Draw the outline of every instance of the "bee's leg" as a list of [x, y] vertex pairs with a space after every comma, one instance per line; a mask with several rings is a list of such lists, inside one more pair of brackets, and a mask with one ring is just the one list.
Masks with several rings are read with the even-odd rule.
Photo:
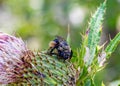
[[71, 59], [73, 55], [73, 51], [71, 49], [70, 59]]
[[50, 54], [58, 56], [58, 54], [56, 53], [52, 53]]
[[47, 50], [47, 54], [52, 55], [52, 53], [55, 48], [50, 48]]

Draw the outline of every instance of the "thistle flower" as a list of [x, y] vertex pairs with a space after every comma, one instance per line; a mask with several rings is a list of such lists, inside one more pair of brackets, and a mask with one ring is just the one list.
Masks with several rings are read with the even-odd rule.
[[62, 61], [56, 58], [58, 57], [54, 56], [50, 56], [48, 55], [44, 52], [35, 52], [33, 53], [32, 51], [28, 50], [25, 44], [22, 40], [23, 39], [19, 38], [0, 32], [0, 84], [8, 84], [8, 86], [19, 85], [25, 86], [28, 85], [36, 86], [40, 85], [44, 86], [55, 85], [60, 85], [71, 86], [75, 85], [76, 80], [75, 77], [75, 72], [76, 72], [73, 66], [70, 62], [66, 61], [66, 62], [62, 60]]
[[[0, 32], [0, 84], [7, 84], [13, 82], [17, 82], [22, 80], [22, 78], [24, 71], [25, 66], [28, 65], [28, 61], [30, 61], [32, 54], [27, 48], [25, 44], [22, 40], [21, 38], [17, 38], [13, 36]], [[28, 68], [30, 66], [29, 64]], [[28, 54], [29, 52], [29, 56]]]

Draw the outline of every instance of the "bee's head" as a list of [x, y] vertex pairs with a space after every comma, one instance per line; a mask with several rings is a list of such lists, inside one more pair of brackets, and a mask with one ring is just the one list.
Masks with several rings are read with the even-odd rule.
[[58, 40], [57, 38], [52, 41], [55, 42], [57, 46], [59, 43], [59, 38]]

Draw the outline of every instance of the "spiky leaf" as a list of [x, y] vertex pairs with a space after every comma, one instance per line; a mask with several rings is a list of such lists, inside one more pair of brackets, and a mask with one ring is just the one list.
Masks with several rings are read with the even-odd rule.
[[118, 33], [114, 38], [114, 39], [110, 41], [109, 45], [107, 46], [105, 50], [107, 54], [107, 58], [109, 58], [109, 55], [114, 52], [116, 48], [120, 42], [120, 33]]
[[90, 21], [89, 27], [90, 31], [88, 37], [88, 46], [90, 50], [90, 55], [89, 59], [87, 63], [87, 65], [90, 65], [92, 62], [93, 58], [94, 58], [97, 45], [99, 43], [101, 30], [102, 22], [105, 11], [106, 4], [106, 0], [104, 3], [100, 5], [100, 6], [94, 14]]

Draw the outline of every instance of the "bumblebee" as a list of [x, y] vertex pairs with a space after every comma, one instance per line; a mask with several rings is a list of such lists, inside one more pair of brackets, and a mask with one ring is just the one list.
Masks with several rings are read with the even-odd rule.
[[57, 55], [58, 57], [58, 58], [66, 60], [67, 59], [71, 59], [71, 58], [73, 54], [73, 53], [70, 47], [67, 43], [65, 39], [59, 36], [55, 36], [57, 37], [52, 41], [49, 43], [49, 45], [48, 54], [53, 55]]

